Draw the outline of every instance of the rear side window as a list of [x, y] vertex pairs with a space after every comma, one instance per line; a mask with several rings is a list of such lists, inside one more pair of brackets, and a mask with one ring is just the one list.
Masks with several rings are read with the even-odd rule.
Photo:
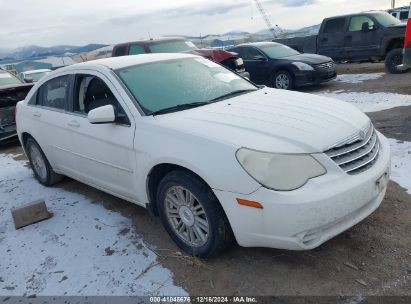
[[406, 11], [404, 11], [400, 13], [400, 20], [404, 20], [409, 18], [408, 17], [409, 13]]
[[61, 76], [50, 80], [42, 85], [39, 89], [37, 99], [37, 104], [47, 107], [59, 109], [67, 109], [68, 103], [69, 81], [68, 76]]
[[326, 33], [339, 33], [344, 32], [345, 18], [345, 17], [341, 18], [337, 18], [326, 21], [323, 32]]
[[127, 52], [127, 47], [125, 46], [120, 46], [114, 49], [114, 56], [123, 56], [127, 55], [126, 50]]
[[366, 16], [355, 16], [351, 18], [349, 26], [349, 31], [352, 32], [361, 31], [363, 23], [368, 23], [368, 25], [369, 29], [373, 28], [374, 24], [374, 21], [368, 17]]
[[144, 48], [140, 45], [136, 44], [132, 45], [131, 45], [129, 49], [129, 55], [133, 55], [144, 54], [145, 52]]

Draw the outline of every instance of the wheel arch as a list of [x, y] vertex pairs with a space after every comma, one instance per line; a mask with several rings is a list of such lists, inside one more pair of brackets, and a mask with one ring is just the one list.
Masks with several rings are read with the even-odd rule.
[[162, 179], [169, 173], [176, 170], [181, 170], [193, 175], [200, 179], [200, 180], [212, 190], [211, 186], [207, 183], [205, 179], [197, 173], [191, 169], [181, 165], [169, 162], [162, 163], [158, 163], [152, 167], [147, 175], [146, 180], [146, 191], [148, 200], [148, 204], [146, 204], [147, 209], [153, 214], [157, 216], [159, 215], [157, 205], [157, 189]]
[[399, 38], [394, 38], [388, 41], [387, 41], [384, 54], [384, 58], [391, 50], [398, 48], [403, 48], [404, 44], [404, 42], [405, 38], [403, 36], [402, 38], [398, 37]]

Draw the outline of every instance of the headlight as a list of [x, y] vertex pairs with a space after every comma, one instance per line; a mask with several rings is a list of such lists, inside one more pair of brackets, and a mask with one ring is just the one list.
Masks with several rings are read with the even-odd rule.
[[308, 154], [278, 154], [256, 151], [245, 148], [242, 148], [237, 151], [236, 155], [237, 159], [246, 172], [264, 187], [281, 191], [285, 191], [294, 190], [304, 185], [309, 179], [320, 176], [326, 173], [326, 169], [314, 158]]
[[293, 62], [292, 64], [298, 69], [301, 71], [311, 71], [315, 69], [311, 66], [305, 63], [301, 62]]

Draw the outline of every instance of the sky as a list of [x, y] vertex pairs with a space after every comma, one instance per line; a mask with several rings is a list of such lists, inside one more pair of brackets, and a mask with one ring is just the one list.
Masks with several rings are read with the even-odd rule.
[[[90, 43], [105, 43], [110, 44], [151, 37], [155, 38], [164, 35], [189, 35], [196, 36], [208, 34], [219, 34], [234, 30], [253, 32], [267, 28], [253, 0], [158, 0], [154, 1], [132, 0], [35, 0], [20, 0], [16, 1], [0, 0], [0, 48], [14, 48], [29, 45], [49, 46], [56, 45], [84, 45]], [[391, 0], [260, 0], [263, 6], [267, 12], [272, 23], [287, 29], [297, 29], [302, 27], [320, 23], [324, 17], [367, 10], [386, 9], [390, 7]], [[396, 6], [407, 5], [411, 0], [396, 0]]]

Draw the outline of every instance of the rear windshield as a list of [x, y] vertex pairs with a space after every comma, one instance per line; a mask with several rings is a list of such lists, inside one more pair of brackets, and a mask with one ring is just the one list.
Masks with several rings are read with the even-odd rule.
[[287, 46], [280, 44], [269, 44], [271, 45], [264, 46], [260, 46], [260, 49], [269, 57], [273, 59], [275, 59], [287, 57], [300, 54], [299, 52]]
[[393, 16], [385, 12], [376, 12], [378, 13], [373, 13], [373, 15], [381, 25], [385, 27], [390, 26], [401, 24], [402, 22]]
[[0, 86], [11, 85], [17, 84], [21, 84], [22, 82], [17, 78], [10, 74], [6, 72], [0, 72]]
[[171, 53], [184, 52], [191, 51], [196, 49], [196, 46], [190, 41], [179, 40], [175, 41], [167, 41], [157, 42], [150, 44], [149, 48], [152, 53]]

